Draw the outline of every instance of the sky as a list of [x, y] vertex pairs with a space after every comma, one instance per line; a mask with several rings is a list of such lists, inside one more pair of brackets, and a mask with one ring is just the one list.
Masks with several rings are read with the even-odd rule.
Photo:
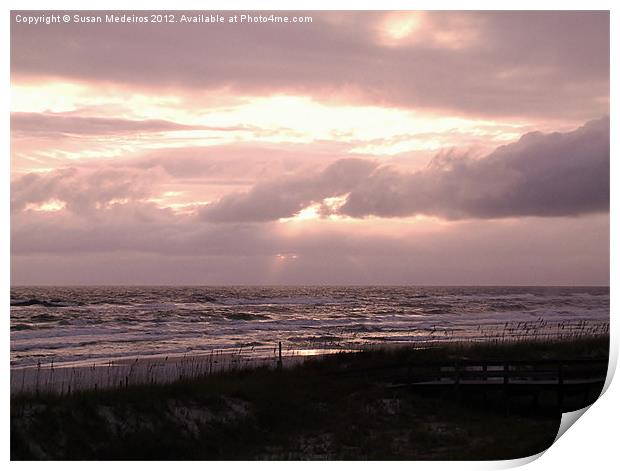
[[[243, 285], [248, 284], [605, 285], [609, 284], [609, 12], [275, 12], [281, 16], [311, 16], [311, 23], [228, 23], [234, 12], [222, 12], [225, 23], [178, 23], [182, 12], [174, 12], [176, 23], [105, 23], [106, 12], [70, 12], [70, 23], [28, 24], [17, 20], [42, 12], [11, 12], [11, 281], [12, 285], [147, 284]], [[102, 16], [103, 23], [75, 22], [74, 17]]]

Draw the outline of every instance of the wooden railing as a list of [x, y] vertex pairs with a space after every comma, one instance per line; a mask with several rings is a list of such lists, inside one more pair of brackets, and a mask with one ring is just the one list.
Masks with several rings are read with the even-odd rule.
[[607, 372], [608, 358], [597, 358], [595, 359], [582, 359], [522, 361], [477, 361], [461, 360], [453, 362], [431, 362], [407, 365], [407, 382], [411, 384], [433, 383], [444, 384], [474, 384], [478, 385], [491, 384], [531, 384], [535, 383], [556, 384], [568, 384], [585, 383], [595, 381], [604, 381]]

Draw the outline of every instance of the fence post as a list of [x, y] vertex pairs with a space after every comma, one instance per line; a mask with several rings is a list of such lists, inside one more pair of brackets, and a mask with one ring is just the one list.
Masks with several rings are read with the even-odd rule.
[[280, 369], [282, 368], [282, 343], [281, 340], [278, 344], [278, 357], [277, 368]]
[[564, 382], [563, 373], [563, 367], [561, 362], [559, 362], [558, 365], [558, 405], [561, 411], [563, 409], [564, 401], [564, 395], [563, 386]]
[[509, 367], [508, 363], [505, 362], [503, 366], [503, 385], [505, 405], [505, 415], [509, 415]]
[[459, 388], [461, 377], [460, 379], [461, 371], [461, 366], [459, 361], [457, 361], [454, 366], [455, 370], [455, 381], [454, 385], [455, 385], [456, 398], [459, 403], [461, 399], [460, 390], [460, 386]]

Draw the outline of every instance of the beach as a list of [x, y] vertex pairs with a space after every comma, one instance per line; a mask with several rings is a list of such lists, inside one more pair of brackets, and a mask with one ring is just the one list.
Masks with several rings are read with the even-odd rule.
[[233, 369], [195, 377], [185, 377], [166, 384], [131, 383], [114, 388], [57, 394], [29, 392], [14, 395], [11, 400], [11, 437], [12, 459], [412, 459], [505, 459], [525, 457], [545, 450], [555, 439], [562, 411], [582, 408], [596, 400], [603, 386], [602, 380], [566, 394], [561, 404], [555, 388], [544, 387], [521, 395], [518, 390], [492, 389], [482, 394], [452, 385], [430, 392], [404, 380], [403, 374], [412, 365], [465, 361], [534, 362], [588, 361], [608, 356], [609, 339], [603, 336], [570, 341], [490, 343], [455, 343], [424, 349], [402, 347], [325, 355], [282, 368], [267, 366]]

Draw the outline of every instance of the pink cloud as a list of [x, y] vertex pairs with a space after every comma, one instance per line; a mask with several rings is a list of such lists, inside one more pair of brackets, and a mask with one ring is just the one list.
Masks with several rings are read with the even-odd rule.
[[460, 28], [477, 37], [476, 43], [461, 48], [443, 47], [441, 42], [424, 41], [397, 47], [386, 46], [378, 40], [377, 30], [385, 19], [386, 12], [312, 12], [313, 23], [269, 25], [247, 24], [226, 24], [207, 27], [203, 24], [65, 24], [37, 28], [13, 21], [11, 29], [11, 66], [13, 81], [59, 78], [93, 83], [114, 83], [141, 90], [181, 90], [189, 96], [198, 91], [227, 89], [233, 93], [254, 94], [289, 93], [407, 107], [442, 109], [455, 112], [491, 116], [548, 116], [560, 113], [578, 119], [588, 119], [608, 113], [608, 102], [599, 99], [609, 95], [609, 12], [432, 12], [425, 17], [430, 29], [446, 28], [447, 38], [458, 37]]

